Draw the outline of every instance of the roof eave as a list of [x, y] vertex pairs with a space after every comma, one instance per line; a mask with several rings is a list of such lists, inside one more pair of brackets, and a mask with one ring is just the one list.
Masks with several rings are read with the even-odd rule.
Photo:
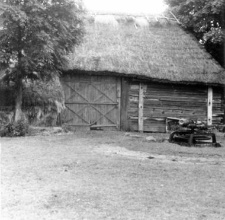
[[167, 79], [160, 78], [156, 78], [144, 75], [130, 74], [107, 71], [87, 71], [79, 69], [70, 69], [68, 70], [63, 71], [63, 74], [78, 74], [97, 75], [103, 75], [114, 76], [125, 77], [130, 78], [134, 80], [147, 80], [155, 82], [169, 83], [178, 84], [193, 85], [197, 85], [216, 86], [221, 86], [219, 87], [225, 86], [225, 83], [212, 82], [194, 81], [187, 81], [183, 80], [179, 81], [175, 81]]

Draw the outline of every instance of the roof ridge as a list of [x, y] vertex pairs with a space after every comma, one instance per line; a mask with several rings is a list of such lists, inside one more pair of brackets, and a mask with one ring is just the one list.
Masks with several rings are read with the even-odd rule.
[[163, 13], [155, 15], [151, 14], [143, 13], [118, 13], [100, 12], [94, 12], [90, 13], [90, 12], [86, 15], [89, 16], [95, 17], [100, 16], [114, 16], [118, 18], [118, 17], [122, 19], [124, 18], [131, 17], [135, 19], [138, 18], [145, 18], [148, 22], [155, 21], [164, 20], [176, 22], [176, 23], [181, 24], [179, 20], [176, 18], [174, 14], [170, 13]]

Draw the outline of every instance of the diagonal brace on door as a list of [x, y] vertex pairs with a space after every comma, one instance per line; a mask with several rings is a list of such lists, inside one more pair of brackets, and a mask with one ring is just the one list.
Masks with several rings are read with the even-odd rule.
[[[71, 90], [77, 94], [83, 99], [87, 102], [85, 103], [87, 103], [90, 101], [88, 100], [82, 95], [77, 91], [71, 87], [67, 84], [66, 84]], [[74, 97], [76, 95], [73, 95], [69, 97], [68, 100]]]
[[114, 106], [110, 109], [104, 114], [102, 112], [92, 105], [90, 106], [95, 109], [95, 110], [101, 114], [101, 116], [93, 123], [97, 123], [100, 119], [104, 117], [108, 119], [112, 124], [115, 124], [115, 122], [110, 119], [107, 115], [109, 113], [117, 107], [115, 106]]
[[[101, 91], [101, 96], [94, 100], [93, 102], [96, 102], [103, 97], [105, 97], [109, 99], [109, 98], [105, 93], [103, 93], [107, 91], [111, 91], [109, 90], [115, 89], [113, 88], [117, 85], [112, 85], [111, 87], [105, 90], [104, 91], [104, 92], [102, 92]], [[110, 99], [112, 102], [112, 104], [118, 104], [116, 103], [111, 99]], [[93, 87], [96, 89], [96, 88], [94, 85]], [[100, 91], [99, 89], [98, 91]]]
[[92, 84], [90, 85], [95, 88], [97, 90], [104, 96], [108, 98], [108, 99], [114, 103], [114, 100], [113, 100], [107, 95], [95, 86]]
[[88, 106], [85, 106], [77, 112], [73, 111], [72, 109], [67, 106], [66, 106], [68, 110], [69, 110], [76, 115], [82, 120], [88, 124], [89, 126], [90, 124], [90, 123], [80, 116], [79, 113], [87, 107]]

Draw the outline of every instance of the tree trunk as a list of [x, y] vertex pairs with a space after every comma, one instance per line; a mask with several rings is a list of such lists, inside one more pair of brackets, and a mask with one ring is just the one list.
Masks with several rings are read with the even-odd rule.
[[[223, 108], [224, 113], [223, 120], [223, 124], [225, 124], [225, 84], [223, 87], [223, 106], [224, 110]], [[224, 69], [225, 67], [225, 40], [223, 43], [223, 61], [224, 59], [223, 64]]]
[[23, 80], [19, 79], [17, 85], [16, 97], [15, 108], [15, 114], [14, 121], [17, 122], [23, 118], [22, 107], [22, 81]]
[[[223, 103], [224, 113], [223, 120], [223, 124], [225, 124], [225, 86], [223, 86]], [[222, 18], [222, 26], [221, 24], [223, 30], [224, 28], [225, 30], [225, 12], [223, 9]], [[223, 66], [225, 69], [225, 41], [224, 39], [223, 46]]]

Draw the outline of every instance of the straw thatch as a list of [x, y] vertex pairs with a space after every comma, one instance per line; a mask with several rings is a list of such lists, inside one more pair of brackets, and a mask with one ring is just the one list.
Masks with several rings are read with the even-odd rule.
[[35, 81], [31, 83], [27, 83], [25, 84], [23, 100], [23, 107], [26, 114], [31, 124], [42, 125], [47, 125], [49, 126], [56, 125], [57, 115], [62, 112], [61, 111], [65, 109], [63, 89], [59, 80], [57, 76], [51, 80], [47, 82], [37, 81]]
[[86, 32], [87, 33], [83, 44], [76, 48], [75, 52], [69, 56], [69, 65], [65, 68], [69, 72], [84, 71], [88, 72], [106, 74], [115, 74], [145, 78], [161, 81], [168, 81], [188, 83], [221, 84], [225, 84], [225, 71], [204, 49], [194, 37], [188, 33], [174, 21], [163, 18], [158, 18], [148, 19], [149, 26], [144, 28], [139, 28], [130, 22], [119, 22], [124, 19], [120, 17], [118, 26], [94, 24], [94, 21], [87, 23]]
[[56, 110], [58, 107], [56, 103], [60, 103], [64, 106], [64, 97], [62, 87], [58, 77], [54, 77], [53, 79], [47, 82], [39, 81], [39, 80], [32, 82], [28, 83], [24, 83], [24, 96], [23, 105], [26, 106], [45, 106], [43, 105], [50, 106], [56, 106]]
[[[46, 105], [55, 105], [55, 102], [60, 102], [63, 106], [64, 102], [64, 97], [62, 87], [58, 77], [54, 77], [53, 79], [48, 81], [49, 82], [44, 82], [40, 80], [33, 81], [24, 81], [23, 84], [23, 105], [26, 106], [33, 106], [37, 105], [39, 106]], [[12, 83], [8, 84], [3, 81], [0, 81], [0, 87], [1, 95], [3, 96], [2, 98], [6, 99], [8, 98], [4, 96], [3, 92], [7, 92], [11, 93], [10, 96], [9, 100], [5, 100], [6, 102], [11, 101], [9, 102], [14, 103], [16, 92], [14, 83]]]
[[[51, 80], [47, 82], [38, 81], [30, 82], [24, 82], [23, 87], [23, 111], [31, 124], [38, 124], [42, 123], [44, 125], [48, 124], [49, 125], [55, 125], [57, 118], [58, 114], [65, 108], [64, 99], [64, 95], [62, 87], [58, 77], [56, 77]], [[12, 112], [14, 108], [16, 92], [15, 87], [13, 83], [7, 84], [0, 80], [0, 111], [8, 112]], [[51, 123], [45, 122], [51, 120]]]
[[3, 12], [0, 8], [0, 31], [3, 30], [3, 24], [4, 22], [2, 14], [3, 14]]

